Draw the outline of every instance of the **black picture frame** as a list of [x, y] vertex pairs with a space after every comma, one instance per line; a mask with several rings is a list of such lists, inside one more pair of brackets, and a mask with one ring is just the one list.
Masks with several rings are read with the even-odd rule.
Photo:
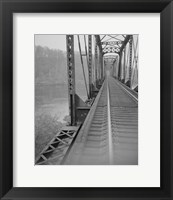
[[[169, 200], [173, 199], [173, 126], [171, 122], [173, 110], [173, 71], [172, 66], [173, 30], [173, 2], [169, 0], [96, 0], [48, 0], [0, 0], [0, 84], [0, 155], [0, 197], [5, 200], [15, 199], [65, 199], [105, 199], [120, 199], [127, 200], [134, 199], [149, 200], [153, 199], [158, 200]], [[161, 66], [161, 119], [160, 127], [161, 133], [161, 161], [160, 165], [161, 169], [161, 188], [155, 188], [86, 188], [17, 188], [13, 187], [13, 13], [55, 13], [58, 12], [100, 12], [108, 13], [106, 12], [151, 13], [160, 13], [161, 30], [161, 54], [160, 58]], [[148, 181], [150, 181], [150, 177], [148, 177]]]

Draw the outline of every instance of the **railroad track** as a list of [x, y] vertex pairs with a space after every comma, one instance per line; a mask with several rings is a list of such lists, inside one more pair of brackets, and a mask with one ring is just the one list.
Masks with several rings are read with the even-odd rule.
[[64, 162], [64, 164], [71, 165], [75, 164], [80, 165], [101, 165], [109, 164], [122, 165], [134, 165], [138, 164], [138, 101], [136, 96], [131, 93], [116, 80], [111, 77], [107, 77], [104, 82], [96, 99], [81, 129], [78, 134], [74, 143], [69, 153]]
[[119, 85], [118, 81], [110, 77], [109, 80], [110, 100], [111, 120], [113, 144], [113, 156], [114, 164], [121, 165], [131, 165], [138, 164], [138, 109], [137, 98], [130, 93], [121, 86]]

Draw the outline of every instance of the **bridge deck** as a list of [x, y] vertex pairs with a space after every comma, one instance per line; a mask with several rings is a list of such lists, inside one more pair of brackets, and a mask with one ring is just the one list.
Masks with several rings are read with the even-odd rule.
[[138, 164], [138, 103], [137, 97], [128, 91], [125, 87], [112, 77], [108, 76], [105, 80], [95, 101], [80, 131], [68, 155], [65, 160], [64, 164], [73, 165], [73, 164], [78, 165], [82, 164], [87, 165], [107, 164], [124, 165], [133, 165]]

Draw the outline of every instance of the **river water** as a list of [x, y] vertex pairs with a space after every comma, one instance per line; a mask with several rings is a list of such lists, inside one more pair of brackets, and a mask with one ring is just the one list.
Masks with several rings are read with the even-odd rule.
[[[64, 120], [63, 120], [65, 116], [69, 115], [68, 95], [68, 89], [66, 84], [53, 84], [51, 85], [36, 85], [35, 88], [35, 116], [44, 115], [51, 115], [52, 117], [56, 116], [60, 122], [64, 123]], [[80, 84], [80, 87], [77, 87], [77, 93], [84, 101], [86, 98], [86, 94], [85, 90], [84, 85]]]

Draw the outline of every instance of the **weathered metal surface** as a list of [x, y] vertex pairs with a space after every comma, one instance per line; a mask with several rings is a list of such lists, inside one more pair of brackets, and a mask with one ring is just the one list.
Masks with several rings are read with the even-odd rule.
[[122, 41], [108, 41], [106, 42], [101, 42], [102, 45], [109, 45], [114, 46], [115, 45], [122, 44], [124, 42]]
[[76, 113], [75, 96], [75, 68], [74, 51], [74, 36], [72, 35], [68, 35], [66, 36], [67, 54], [67, 64], [68, 82], [68, 87], [69, 105], [69, 112], [71, 120], [71, 126], [76, 125]]
[[132, 46], [133, 36], [130, 36], [129, 45], [129, 52], [130, 50], [129, 54], [130, 52], [129, 59], [129, 86], [131, 89], [131, 83], [132, 79], [131, 81], [132, 71]]
[[89, 97], [92, 98], [92, 35], [88, 35], [88, 67], [89, 81]]
[[120, 52], [119, 55], [119, 59], [118, 72], [118, 79], [120, 79], [121, 74], [122, 60], [122, 52]]
[[63, 127], [53, 138], [43, 150], [40, 154], [36, 160], [36, 164], [39, 165], [46, 165], [61, 164], [66, 154], [76, 135], [79, 128], [79, 126], [66, 126], [68, 127]]
[[96, 42], [95, 43], [95, 52], [94, 56], [95, 60], [95, 81], [94, 79], [95, 83], [96, 88], [97, 87], [97, 83], [96, 82], [98, 79], [98, 48]]
[[104, 54], [109, 53], [119, 53], [120, 52], [120, 48], [111, 46], [104, 48], [103, 52]]

